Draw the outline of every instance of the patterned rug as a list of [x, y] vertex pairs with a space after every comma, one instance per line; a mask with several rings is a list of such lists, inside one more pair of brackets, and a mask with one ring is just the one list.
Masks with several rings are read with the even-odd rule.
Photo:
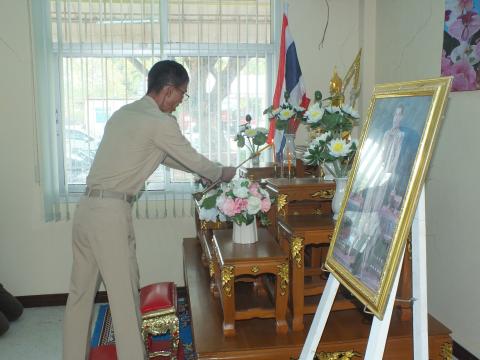
[[[177, 301], [177, 305], [180, 327], [180, 346], [182, 346], [184, 357], [185, 360], [192, 360], [196, 359], [193, 345], [191, 329], [191, 321], [189, 308], [186, 299], [182, 297], [178, 297]], [[91, 341], [91, 347], [93, 348], [102, 345], [107, 345], [115, 343], [114, 331], [110, 311], [108, 304], [104, 304], [100, 306], [94, 330]], [[153, 338], [153, 342], [164, 342], [169, 339], [168, 335], [163, 336], [158, 336]]]

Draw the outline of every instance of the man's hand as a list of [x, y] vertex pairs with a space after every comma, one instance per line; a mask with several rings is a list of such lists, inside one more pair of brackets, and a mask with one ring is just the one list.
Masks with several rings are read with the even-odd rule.
[[202, 186], [206, 187], [211, 185], [212, 183], [212, 181], [206, 178], [202, 177], [201, 176], [200, 182]]
[[236, 170], [238, 170], [234, 167], [222, 167], [222, 171], [221, 180], [224, 182], [230, 182], [236, 174]]

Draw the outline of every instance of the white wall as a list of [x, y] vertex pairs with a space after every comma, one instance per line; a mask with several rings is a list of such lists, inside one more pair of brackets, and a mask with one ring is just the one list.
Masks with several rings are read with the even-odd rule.
[[[41, 191], [35, 181], [34, 166], [34, 111], [31, 57], [27, 0], [1, 0], [0, 5], [0, 66], [2, 77], [0, 87], [0, 281], [16, 295], [67, 293], [71, 261], [71, 222], [43, 223]], [[365, 111], [374, 83], [408, 80], [438, 76], [442, 40], [443, 0], [381, 0], [359, 0], [330, 0], [330, 20], [323, 48], [318, 48], [326, 20], [326, 2], [315, 0], [290, 0], [289, 20], [309, 95], [318, 88], [326, 94], [334, 65], [342, 78], [362, 45], [362, 104]], [[480, 313], [476, 307], [480, 294], [475, 269], [479, 247], [472, 225], [476, 220], [476, 205], [480, 202], [475, 181], [479, 174], [474, 146], [479, 129], [478, 92], [452, 94], [432, 163], [427, 186], [429, 311], [452, 330], [454, 339], [479, 357]], [[194, 235], [193, 219], [177, 219], [136, 221], [137, 249], [142, 283], [171, 279], [183, 286], [181, 238]]]
[[[293, 1], [286, 1], [290, 4], [288, 11], [289, 28], [296, 45], [297, 52], [308, 96], [312, 99], [315, 91], [320, 90], [325, 98], [329, 96], [329, 81], [332, 76], [335, 67], [340, 77], [343, 78], [350, 67], [360, 47], [359, 43], [360, 39], [359, 27], [360, 17], [360, 6], [357, 1], [339, 0], [329, 1], [329, 12], [328, 25], [323, 45], [320, 45], [327, 20], [327, 7], [325, 1], [313, 0], [297, 0]], [[296, 140], [296, 144], [306, 144], [308, 135], [304, 127], [300, 126]]]
[[[35, 181], [34, 161], [34, 108], [32, 68], [29, 27], [28, 0], [2, 0], [0, 4], [0, 67], [2, 74], [0, 85], [1, 118], [0, 151], [1, 184], [0, 189], [0, 281], [16, 296], [61, 293], [67, 293], [71, 263], [71, 222], [43, 223], [41, 190]], [[309, 93], [317, 89], [328, 92], [328, 82], [335, 64], [342, 77], [358, 50], [358, 6], [346, 0], [336, 1], [330, 5], [330, 21], [324, 47], [318, 48], [326, 18], [325, 3], [313, 0], [292, 1], [289, 10], [290, 27], [295, 40]], [[192, 217], [174, 219], [136, 221], [137, 251], [142, 283], [171, 279], [183, 286], [182, 251], [182, 238], [194, 235], [194, 225]]]
[[[66, 293], [68, 289], [71, 263], [71, 222], [43, 223], [43, 208], [40, 187], [35, 183], [34, 164], [34, 106], [28, 8], [27, 0], [1, 0], [0, 5], [0, 67], [1, 71], [0, 92], [0, 119], [1, 123], [0, 140], [0, 280], [9, 291], [18, 296], [43, 294]], [[182, 257], [182, 238], [194, 235], [194, 225], [191, 217], [175, 219], [150, 221], [136, 221], [137, 248], [142, 284], [170, 279], [183, 286]]]
[[[477, 182], [480, 173], [476, 148], [480, 126], [479, 91], [450, 94], [448, 105], [426, 183], [428, 288], [429, 312], [453, 331], [453, 338], [476, 356], [480, 356], [480, 311], [477, 304], [480, 293], [477, 270], [478, 265], [479, 237], [474, 225], [478, 219], [478, 206], [480, 199]], [[404, 81], [440, 76], [440, 61], [443, 37], [444, 1], [432, 0], [377, 0], [377, 11], [375, 74], [377, 83]]]

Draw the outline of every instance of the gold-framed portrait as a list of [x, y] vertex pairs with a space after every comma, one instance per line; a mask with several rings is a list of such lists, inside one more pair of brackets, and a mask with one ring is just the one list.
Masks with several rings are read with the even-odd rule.
[[326, 269], [378, 318], [382, 320], [388, 299], [410, 229], [429, 164], [447, 98], [451, 85], [451, 77], [376, 85], [360, 137], [357, 154], [353, 164], [326, 261]]

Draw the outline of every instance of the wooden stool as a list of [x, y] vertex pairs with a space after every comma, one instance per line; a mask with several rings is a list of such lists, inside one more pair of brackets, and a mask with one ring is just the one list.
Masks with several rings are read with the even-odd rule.
[[[172, 282], [162, 282], [153, 284], [143, 287], [140, 291], [140, 308], [142, 316], [142, 334], [149, 357], [154, 358], [158, 356], [168, 356], [172, 359], [177, 359], [178, 346], [179, 342], [179, 321], [176, 313], [177, 293], [175, 284]], [[171, 351], [153, 351], [151, 344], [151, 337], [168, 333], [170, 331], [171, 339]]]
[[[330, 243], [334, 228], [334, 223], [331, 215], [287, 215], [286, 217], [278, 219], [278, 240], [283, 250], [289, 254], [290, 274], [290, 287], [292, 315], [292, 329], [295, 331], [303, 330], [304, 326], [303, 321], [303, 315], [315, 313], [319, 301], [309, 304], [305, 304], [305, 297], [309, 296], [322, 294], [326, 283], [321, 267], [325, 256], [318, 256], [318, 249], [313, 248], [316, 245], [324, 245], [326, 254], [327, 247]], [[347, 299], [334, 302], [332, 310], [342, 310], [356, 308], [355, 304], [351, 301]], [[305, 267], [305, 248], [311, 247], [311, 267]]]

